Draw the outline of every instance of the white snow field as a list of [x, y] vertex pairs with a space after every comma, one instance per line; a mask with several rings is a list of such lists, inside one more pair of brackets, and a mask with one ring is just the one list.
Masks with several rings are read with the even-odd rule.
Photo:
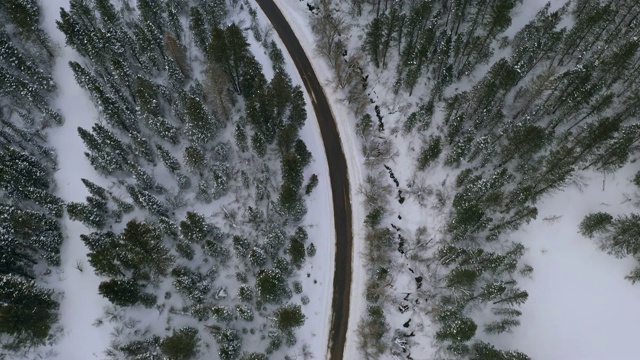
[[[639, 358], [637, 343], [637, 325], [640, 321], [640, 309], [637, 304], [640, 297], [640, 286], [624, 279], [638, 261], [630, 259], [620, 260], [601, 251], [593, 240], [585, 238], [578, 233], [578, 225], [587, 214], [598, 211], [608, 212], [614, 216], [638, 211], [630, 179], [638, 169], [638, 164], [631, 164], [612, 175], [608, 175], [603, 188], [603, 176], [599, 174], [588, 174], [587, 185], [580, 190], [574, 186], [545, 199], [538, 207], [539, 211], [538, 219], [513, 234], [512, 238], [523, 243], [529, 250], [523, 259], [534, 268], [531, 279], [522, 279], [518, 282], [529, 292], [529, 299], [522, 307], [521, 326], [514, 329], [513, 333], [494, 340], [499, 345], [517, 348], [535, 359], [631, 360]], [[630, 201], [622, 194], [628, 194]]]
[[[98, 285], [102, 279], [96, 276], [87, 259], [87, 248], [78, 236], [90, 232], [82, 223], [70, 221], [66, 214], [63, 220], [63, 230], [65, 237], [61, 250], [61, 263], [60, 273], [52, 275], [50, 285], [64, 294], [60, 309], [61, 316], [60, 323], [63, 328], [63, 335], [55, 346], [59, 359], [79, 360], [104, 358], [103, 352], [109, 343], [112, 326], [107, 323], [99, 327], [92, 326], [93, 321], [102, 316], [104, 307], [110, 304], [107, 299], [98, 294]], [[49, 133], [49, 144], [55, 148], [58, 156], [59, 170], [55, 173], [58, 195], [65, 201], [84, 201], [89, 194], [80, 178], [86, 178], [100, 185], [104, 185], [84, 155], [85, 147], [77, 132], [77, 126], [88, 128], [98, 120], [98, 112], [85, 91], [78, 86], [67, 63], [72, 60], [79, 61], [79, 55], [72, 49], [65, 46], [64, 35], [56, 28], [55, 20], [59, 18], [59, 7], [69, 8], [69, 0], [49, 0], [41, 2], [44, 19], [43, 27], [59, 48], [53, 77], [58, 87], [58, 96], [52, 107], [58, 108], [65, 121], [63, 126], [52, 129]], [[83, 272], [77, 269], [78, 265], [82, 266]]]

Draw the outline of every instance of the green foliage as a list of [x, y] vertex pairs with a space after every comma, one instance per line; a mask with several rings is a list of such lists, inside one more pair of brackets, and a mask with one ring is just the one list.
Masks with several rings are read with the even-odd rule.
[[110, 280], [101, 282], [98, 289], [99, 294], [107, 298], [113, 304], [121, 306], [129, 306], [137, 304], [140, 300], [141, 295], [140, 286], [133, 280], [126, 280], [110, 279]]
[[156, 148], [160, 157], [161, 161], [170, 172], [175, 173], [179, 171], [181, 167], [180, 163], [177, 158], [176, 158], [165, 148], [158, 144], [156, 144]]
[[237, 257], [240, 259], [244, 259], [249, 255], [250, 247], [250, 242], [245, 238], [238, 235], [234, 235], [232, 240], [233, 244], [233, 247]]
[[44, 344], [57, 317], [58, 304], [54, 299], [52, 290], [45, 289], [35, 284], [35, 282], [12, 275], [0, 275], [0, 319], [0, 333], [12, 335], [13, 337], [9, 346], [13, 348], [19, 348], [23, 346], [38, 345]]
[[185, 295], [190, 300], [195, 303], [203, 303], [211, 289], [211, 281], [204, 275], [185, 266], [177, 266], [176, 268], [172, 269], [171, 274], [174, 278], [173, 285], [177, 291]]
[[446, 308], [436, 317], [442, 326], [437, 330], [435, 338], [440, 341], [447, 341], [455, 343], [458, 342], [465, 342], [470, 340], [476, 333], [477, 326], [472, 319], [462, 314], [458, 311], [450, 308]]
[[190, 145], [185, 148], [183, 158], [185, 163], [190, 170], [195, 173], [202, 174], [205, 164], [206, 166], [206, 161], [204, 153], [201, 148], [193, 145]]
[[629, 255], [636, 255], [640, 253], [640, 243], [637, 238], [640, 238], [640, 215], [633, 213], [633, 214], [620, 216], [613, 221], [610, 225], [611, 229], [602, 239], [601, 247], [610, 254], [620, 258]]
[[291, 237], [288, 252], [291, 258], [291, 262], [296, 268], [300, 269], [305, 259], [305, 247], [304, 243], [294, 236], [295, 237]]
[[249, 302], [253, 300], [253, 291], [249, 286], [245, 285], [240, 285], [239, 289], [238, 290], [238, 297], [242, 300], [240, 301]]
[[282, 175], [283, 181], [292, 185], [295, 189], [299, 189], [302, 185], [303, 181], [303, 172], [304, 164], [303, 159], [299, 157], [295, 152], [289, 152], [284, 154], [281, 160], [281, 165]]
[[415, 129], [420, 132], [426, 131], [429, 127], [431, 123], [431, 119], [433, 115], [434, 109], [434, 102], [429, 102], [422, 105], [415, 111], [410, 114], [405, 121], [403, 125], [403, 132], [407, 134], [411, 133]]
[[285, 215], [295, 222], [300, 221], [306, 213], [307, 209], [303, 199], [299, 193], [299, 188], [288, 182], [282, 184], [278, 198], [278, 204]]
[[287, 285], [284, 275], [278, 269], [263, 269], [258, 272], [255, 288], [258, 296], [263, 302], [276, 304], [280, 303], [285, 298], [289, 297], [291, 292]]
[[123, 232], [119, 236], [111, 232], [103, 233], [95, 233], [80, 236], [89, 249], [89, 261], [95, 269], [96, 273], [100, 275], [119, 277], [125, 276], [135, 280], [148, 281], [153, 278], [166, 275], [169, 267], [173, 262], [173, 257], [170, 252], [162, 243], [163, 234], [154, 225], [147, 223], [141, 223], [134, 220], [128, 222]]
[[441, 138], [440, 136], [436, 136], [430, 138], [426, 145], [422, 149], [418, 158], [418, 169], [423, 170], [426, 168], [439, 157], [442, 152]]
[[303, 290], [302, 283], [299, 281], [294, 281], [292, 285], [293, 286], [293, 290], [295, 294], [301, 294]]
[[0, 233], [4, 235], [0, 244], [0, 270], [5, 273], [12, 273], [31, 277], [31, 267], [36, 264], [38, 259], [43, 259], [52, 265], [60, 265], [60, 246], [62, 242], [62, 230], [57, 220], [43, 213], [21, 209], [0, 203]]
[[491, 334], [499, 334], [505, 332], [510, 332], [512, 328], [520, 325], [520, 321], [516, 319], [510, 318], [505, 318], [490, 323], [485, 325], [484, 329], [486, 333]]
[[185, 129], [187, 138], [192, 142], [196, 144], [205, 144], [214, 138], [220, 129], [220, 125], [216, 120], [205, 108], [203, 103], [197, 98], [189, 95], [186, 99], [185, 109], [186, 119], [186, 125]]
[[483, 342], [477, 342], [472, 347], [473, 356], [470, 358], [473, 360], [530, 360], [530, 357], [518, 351], [504, 351], [496, 349], [493, 345]]
[[364, 223], [371, 229], [375, 228], [379, 226], [385, 213], [385, 208], [381, 206], [378, 206], [373, 209], [366, 215]]
[[219, 345], [218, 350], [218, 354], [221, 360], [232, 360], [237, 359], [240, 354], [242, 338], [238, 335], [236, 330], [232, 329], [228, 329], [221, 332], [216, 335], [216, 339]]
[[208, 235], [210, 231], [210, 226], [205, 219], [203, 215], [198, 213], [189, 211], [186, 215], [186, 219], [180, 222], [180, 230], [183, 238], [192, 243], [201, 244], [206, 240]]
[[591, 238], [593, 238], [595, 234], [600, 234], [609, 232], [609, 227], [613, 221], [613, 216], [607, 213], [601, 212], [597, 213], [593, 213], [586, 216], [579, 225], [579, 230], [582, 235]]
[[198, 344], [200, 340], [198, 336], [198, 330], [192, 327], [185, 327], [178, 330], [179, 331], [174, 330], [172, 335], [168, 336], [163, 339], [160, 347], [162, 351], [162, 353], [172, 359], [179, 360], [184, 360], [193, 359], [197, 354]]
[[639, 188], [640, 188], [640, 171], [638, 171], [634, 176], [632, 180], [632, 183]]
[[274, 72], [284, 71], [284, 57], [282, 52], [275, 42], [276, 41], [270, 40], [268, 48], [268, 54], [269, 58], [272, 62]]
[[207, 48], [207, 56], [209, 60], [218, 63], [228, 76], [235, 91], [239, 94], [241, 94], [248, 98], [254, 93], [253, 82], [256, 76], [261, 76], [262, 72], [261, 67], [253, 57], [249, 51], [249, 45], [240, 28], [235, 24], [231, 24], [225, 29], [216, 28], [210, 33], [212, 34]]
[[262, 353], [258, 353], [254, 352], [252, 353], [246, 354], [241, 357], [241, 360], [267, 360], [269, 359], [268, 356]]
[[261, 267], [265, 265], [267, 261], [267, 259], [266, 255], [264, 251], [261, 247], [253, 247], [250, 252], [249, 255], [249, 261], [253, 267]]
[[461, 268], [457, 267], [450, 272], [447, 277], [447, 287], [453, 288], [456, 287], [470, 287], [474, 285], [480, 274], [474, 270]]
[[241, 319], [248, 322], [252, 322], [254, 318], [254, 314], [253, 310], [249, 307], [244, 305], [236, 305], [235, 309], [236, 311], [237, 316]]
[[364, 139], [368, 138], [373, 132], [373, 121], [371, 115], [367, 114], [364, 114], [357, 123], [356, 126], [356, 134], [363, 138]]
[[289, 331], [296, 327], [300, 327], [304, 324], [306, 317], [302, 311], [300, 305], [294, 304], [288, 304], [281, 307], [275, 312], [276, 324], [277, 328], [283, 331]]

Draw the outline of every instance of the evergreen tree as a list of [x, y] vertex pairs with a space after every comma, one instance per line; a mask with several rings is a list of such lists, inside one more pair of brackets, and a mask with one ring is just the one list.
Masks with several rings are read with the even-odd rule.
[[471, 339], [475, 334], [477, 326], [470, 318], [465, 316], [455, 309], [446, 308], [439, 314], [437, 318], [441, 325], [440, 329], [436, 333], [435, 338], [440, 341], [449, 341], [453, 343], [460, 342], [465, 342]]
[[275, 312], [276, 322], [276, 327], [282, 331], [290, 331], [295, 328], [300, 327], [304, 324], [306, 317], [302, 311], [300, 305], [296, 304], [288, 304], [281, 307]]
[[99, 294], [107, 298], [112, 303], [119, 306], [129, 306], [137, 304], [140, 300], [141, 293], [139, 285], [133, 280], [126, 280], [110, 279], [110, 280], [101, 282], [98, 289]]
[[426, 145], [422, 149], [418, 158], [418, 169], [423, 170], [439, 157], [442, 152], [441, 140], [441, 136], [436, 136], [430, 138]]
[[183, 159], [188, 168], [193, 172], [202, 175], [202, 173], [206, 164], [206, 160], [203, 151], [197, 146], [190, 145], [185, 148], [184, 153]]
[[263, 302], [277, 304], [285, 298], [289, 297], [291, 292], [286, 283], [286, 280], [283, 274], [277, 269], [263, 269], [258, 272], [255, 288], [258, 296]]
[[588, 214], [579, 225], [579, 230], [582, 235], [591, 238], [597, 233], [608, 233], [609, 227], [613, 221], [613, 216], [607, 213], [601, 212]]
[[620, 216], [613, 221], [610, 226], [611, 230], [606, 234], [602, 240], [601, 247], [610, 254], [620, 258], [629, 255], [636, 255], [640, 253], [640, 229], [640, 215], [633, 213], [632, 214]]
[[13, 348], [19, 348], [25, 345], [39, 345], [44, 343], [57, 317], [58, 304], [53, 298], [53, 291], [42, 288], [30, 280], [26, 280], [14, 275], [0, 275], [0, 319], [0, 333], [12, 335], [13, 339], [9, 346]]
[[177, 158], [176, 158], [165, 148], [161, 144], [156, 144], [156, 148], [162, 162], [169, 171], [175, 174], [179, 171], [181, 167], [180, 163]]
[[278, 204], [283, 212], [295, 222], [300, 221], [305, 214], [307, 210], [305, 203], [297, 188], [286, 181], [281, 187], [280, 192], [278, 198]]
[[305, 259], [305, 247], [304, 242], [294, 235], [290, 240], [288, 251], [291, 259], [291, 263], [299, 269], [301, 268], [301, 266]]
[[134, 220], [128, 222], [123, 232], [119, 236], [111, 232], [103, 233], [93, 233], [89, 235], [81, 235], [81, 238], [90, 250], [89, 261], [99, 275], [113, 276], [119, 278], [126, 277], [134, 280], [147, 281], [167, 274], [169, 266], [173, 263], [173, 257], [170, 253], [169, 249], [162, 245], [162, 235], [156, 227], [147, 223], [141, 223]]
[[218, 63], [229, 77], [235, 91], [239, 94], [241, 94], [248, 98], [252, 93], [251, 89], [244, 88], [243, 80], [249, 72], [253, 71], [252, 66], [255, 61], [249, 52], [249, 46], [240, 28], [235, 24], [231, 24], [226, 29], [216, 28], [212, 31], [211, 39], [207, 49], [207, 55], [210, 61]]
[[194, 243], [202, 244], [207, 238], [211, 230], [209, 225], [205, 219], [203, 215], [195, 212], [187, 212], [186, 219], [180, 222], [180, 230], [183, 237], [188, 241]]
[[195, 97], [189, 96], [186, 100], [185, 110], [186, 118], [186, 133], [189, 140], [197, 144], [205, 144], [214, 138], [219, 130], [219, 123], [207, 111], [201, 101]]
[[483, 342], [479, 342], [472, 345], [472, 350], [473, 354], [471, 358], [473, 360], [530, 360], [530, 357], [518, 351], [504, 351], [496, 349], [493, 345]]
[[234, 329], [227, 329], [217, 334], [216, 337], [219, 346], [218, 350], [218, 354], [222, 360], [233, 360], [237, 359], [240, 354], [242, 340], [241, 338]]
[[166, 337], [162, 340], [161, 347], [162, 353], [172, 359], [183, 360], [193, 359], [197, 355], [200, 339], [198, 335], [198, 330], [192, 327], [184, 327], [178, 330], [174, 330], [172, 335]]

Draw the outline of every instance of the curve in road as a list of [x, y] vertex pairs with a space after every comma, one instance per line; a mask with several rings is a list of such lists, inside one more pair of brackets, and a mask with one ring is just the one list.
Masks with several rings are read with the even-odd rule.
[[329, 174], [332, 193], [336, 241], [335, 266], [333, 285], [332, 314], [329, 342], [329, 353], [331, 359], [342, 359], [348, 324], [351, 278], [352, 232], [351, 207], [347, 165], [334, 118], [324, 92], [306, 55], [295, 34], [277, 6], [270, 0], [256, 0], [272, 24], [293, 60], [309, 95], [319, 124], [329, 167]]

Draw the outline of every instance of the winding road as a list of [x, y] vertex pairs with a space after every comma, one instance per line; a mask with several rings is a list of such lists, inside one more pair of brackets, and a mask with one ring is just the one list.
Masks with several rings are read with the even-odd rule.
[[352, 239], [352, 219], [347, 165], [334, 118], [324, 92], [306, 55], [296, 36], [279, 9], [272, 0], [255, 0], [269, 19], [293, 60], [309, 95], [319, 124], [329, 167], [329, 174], [332, 193], [336, 241], [335, 268], [333, 287], [332, 312], [331, 325], [329, 337], [329, 352], [331, 360], [343, 359], [343, 355], [347, 329], [348, 325], [351, 279]]

